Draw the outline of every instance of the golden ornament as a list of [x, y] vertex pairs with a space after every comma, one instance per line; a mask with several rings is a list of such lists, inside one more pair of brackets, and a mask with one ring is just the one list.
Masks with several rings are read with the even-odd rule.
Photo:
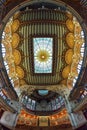
[[16, 32], [18, 30], [20, 23], [18, 19], [17, 19], [13, 21], [12, 26], [12, 32]]
[[70, 49], [66, 52], [65, 56], [65, 60], [67, 64], [71, 64], [72, 63], [73, 51], [74, 50]]
[[72, 33], [68, 33], [66, 36], [66, 42], [70, 48], [73, 48], [75, 43], [74, 42], [74, 34]]

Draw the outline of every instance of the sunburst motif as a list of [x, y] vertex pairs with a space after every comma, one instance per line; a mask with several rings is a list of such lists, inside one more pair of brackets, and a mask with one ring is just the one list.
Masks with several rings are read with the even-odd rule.
[[37, 56], [37, 60], [41, 62], [47, 62], [49, 58], [50, 55], [49, 52], [48, 52], [45, 50], [40, 50], [39, 52], [38, 50]]

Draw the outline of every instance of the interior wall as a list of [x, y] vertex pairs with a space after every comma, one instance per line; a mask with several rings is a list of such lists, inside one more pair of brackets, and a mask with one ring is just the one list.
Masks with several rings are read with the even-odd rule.
[[63, 126], [59, 126], [45, 127], [29, 127], [21, 126], [17, 128], [14, 129], [17, 130], [73, 130], [71, 126], [72, 125], [61, 125]]
[[[60, 128], [58, 129], [54, 128], [50, 130], [73, 130], [72, 128]], [[49, 128], [38, 128], [37, 130], [49, 130], [51, 129]], [[37, 129], [31, 128], [33, 129], [28, 129], [24, 128], [26, 129], [22, 128], [24, 129], [14, 129], [17, 130], [35, 130]]]

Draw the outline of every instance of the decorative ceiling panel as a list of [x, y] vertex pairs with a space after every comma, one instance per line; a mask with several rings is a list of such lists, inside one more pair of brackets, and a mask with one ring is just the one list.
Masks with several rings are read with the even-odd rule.
[[[61, 72], [64, 67], [66, 64], [65, 60], [64, 59], [64, 53], [68, 48], [67, 43], [66, 45], [65, 39], [66, 35], [69, 31], [66, 26], [66, 21], [68, 17], [64, 11], [59, 11], [47, 9], [41, 9], [39, 10], [30, 10], [21, 12], [20, 17], [19, 15], [20, 26], [18, 32], [20, 36], [20, 44], [19, 49], [22, 53], [23, 60], [21, 64], [25, 71], [26, 77], [24, 78], [27, 83], [30, 84], [37, 84], [41, 85], [46, 84], [55, 84], [59, 83], [62, 79], [62, 77]], [[50, 38], [50, 37], [54, 39], [52, 45], [53, 46], [56, 45], [53, 48], [53, 61], [50, 60], [50, 64], [54, 64], [52, 65], [52, 69], [51, 71], [51, 67], [48, 75], [47, 74], [43, 72], [42, 72], [37, 76], [38, 75], [34, 75], [35, 70], [33, 69], [35, 68], [34, 63], [34, 58], [33, 56], [35, 55], [33, 50], [33, 46], [35, 47], [37, 45], [33, 45], [33, 40], [34, 36], [36, 38], [40, 37], [38, 38]], [[47, 41], [44, 43], [42, 43], [44, 48]], [[44, 54], [47, 54], [50, 52], [47, 49], [47, 53]], [[47, 63], [43, 62], [47, 65], [48, 67]], [[50, 46], [51, 48], [51, 45], [49, 45]], [[46, 53], [46, 48], [45, 51]], [[42, 74], [44, 73], [44, 75]]]

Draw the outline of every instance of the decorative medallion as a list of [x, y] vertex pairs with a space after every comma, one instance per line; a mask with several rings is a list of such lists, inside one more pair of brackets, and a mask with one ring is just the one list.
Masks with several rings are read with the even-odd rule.
[[67, 64], [71, 64], [72, 63], [73, 51], [74, 50], [70, 49], [66, 52], [65, 56], [65, 60]]
[[64, 79], [68, 78], [68, 76], [70, 72], [70, 67], [71, 69], [70, 65], [69, 65], [65, 67], [62, 72], [62, 75]]
[[13, 33], [12, 37], [12, 41], [11, 45], [12, 43], [12, 48], [16, 48], [19, 44], [20, 40], [20, 36], [16, 33]]
[[70, 48], [73, 48], [75, 43], [74, 42], [74, 34], [72, 33], [68, 33], [66, 36], [66, 42]]
[[12, 26], [12, 32], [16, 32], [18, 30], [20, 23], [18, 19], [17, 19], [13, 21]]
[[74, 25], [72, 20], [68, 19], [66, 22], [66, 25], [69, 31], [72, 32], [74, 31]]
[[14, 61], [16, 65], [19, 65], [21, 61], [21, 54], [18, 50], [14, 49], [13, 51]]

